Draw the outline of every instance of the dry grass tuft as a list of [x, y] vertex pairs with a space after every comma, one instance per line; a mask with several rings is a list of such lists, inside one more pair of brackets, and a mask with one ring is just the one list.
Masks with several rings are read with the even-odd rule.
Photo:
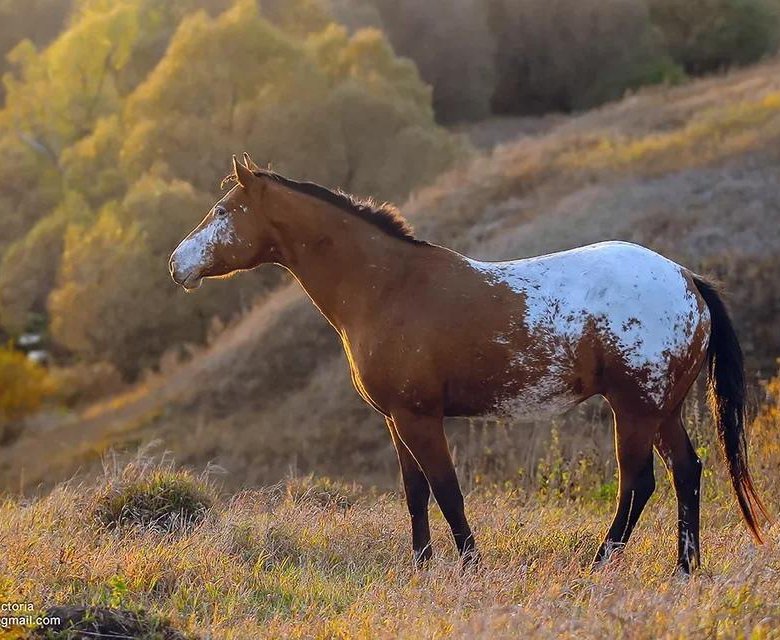
[[206, 477], [196, 477], [189, 471], [172, 468], [171, 463], [156, 464], [140, 457], [135, 463], [129, 464], [113, 477], [107, 478], [106, 484], [95, 493], [90, 511], [101, 527], [111, 530], [138, 529], [161, 534], [181, 534], [190, 530], [202, 522], [215, 500], [215, 490]]
[[347, 509], [355, 505], [365, 493], [359, 485], [335, 481], [326, 477], [316, 477], [310, 474], [306, 476], [295, 476], [288, 479], [285, 483], [285, 497], [296, 504], [310, 502], [324, 507], [333, 506], [343, 509]]

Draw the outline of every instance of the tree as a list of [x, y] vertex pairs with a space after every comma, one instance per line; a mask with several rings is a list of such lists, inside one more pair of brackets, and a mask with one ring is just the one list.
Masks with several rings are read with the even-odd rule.
[[75, 222], [89, 220], [91, 215], [88, 205], [78, 193], [70, 192], [66, 196], [62, 204], [50, 215], [39, 221], [28, 234], [13, 244], [4, 255], [0, 264], [0, 325], [11, 334], [17, 334], [34, 324], [41, 324], [39, 320], [46, 317], [46, 306], [48, 295], [55, 284], [67, 226]]
[[415, 0], [372, 0], [381, 16], [382, 25], [397, 52], [414, 60], [423, 79], [433, 87], [433, 105], [439, 120], [446, 123], [483, 118], [490, 113], [490, 102], [495, 83], [495, 69], [494, 60], [496, 45], [494, 36], [489, 27], [484, 0], [429, 0], [422, 2]]
[[[166, 164], [172, 175], [188, 181], [201, 190], [210, 188], [229, 154], [245, 148], [284, 171], [345, 188], [359, 188], [382, 184], [379, 174], [373, 181], [351, 180], [357, 171], [366, 174], [375, 154], [391, 155], [398, 130], [407, 125], [431, 130], [423, 139], [430, 145], [429, 152], [417, 157], [404, 157], [404, 179], [380, 188], [380, 197], [402, 197], [423, 180], [453, 162], [460, 149], [451, 136], [434, 125], [429, 92], [411, 64], [396, 57], [379, 31], [363, 30], [349, 36], [344, 28], [333, 26], [307, 37], [304, 43], [291, 39], [262, 16], [254, 2], [240, 1], [229, 11], [214, 19], [200, 13], [184, 21], [174, 36], [166, 56], [129, 100], [124, 120], [127, 131], [119, 159], [128, 176], [136, 176], [155, 163]], [[340, 111], [347, 86], [353, 99], [375, 105], [383, 103], [382, 111], [392, 116], [389, 121], [375, 120], [359, 131], [374, 142], [369, 154], [360, 143], [354, 124], [346, 121]]]
[[628, 89], [653, 82], [679, 78], [681, 73], [662, 49], [649, 18], [648, 10], [643, 0], [525, 0], [518, 2], [511, 0], [489, 0], [490, 20], [498, 39], [497, 68], [498, 79], [492, 105], [498, 113], [537, 113], [583, 109], [620, 96]]
[[128, 378], [133, 378], [141, 369], [154, 366], [160, 355], [174, 344], [204, 341], [212, 316], [227, 317], [239, 308], [242, 299], [257, 283], [257, 279], [248, 278], [205, 289], [196, 296], [187, 295], [174, 285], [167, 272], [167, 259], [181, 237], [207, 209], [211, 199], [180, 180], [168, 181], [158, 176], [144, 175], [131, 189], [121, 202], [111, 202], [104, 206], [94, 224], [69, 226], [56, 286], [48, 301], [52, 335], [57, 342], [89, 361], [109, 361]]
[[[217, 197], [214, 193], [231, 154], [246, 149], [283, 172], [383, 198], [400, 198], [450, 165], [463, 151], [462, 141], [435, 125], [430, 92], [411, 61], [397, 57], [381, 32], [366, 28], [351, 34], [330, 22], [326, 11], [301, 22], [302, 10], [319, 5], [318, 0], [297, 0], [260, 6], [253, 0], [176, 0], [166, 4], [151, 0], [76, 0], [69, 27], [44, 51], [24, 42], [13, 53], [19, 73], [9, 80], [8, 106], [0, 114], [0, 149], [10, 151], [1, 161], [0, 216], [12, 218], [17, 226], [7, 245], [7, 260], [0, 263], [0, 323], [15, 331], [46, 312], [53, 339], [85, 361], [110, 360], [128, 377], [153, 364], [164, 350], [179, 343], [204, 341], [212, 316], [229, 317], [279, 278], [260, 274], [184, 296], [167, 275], [167, 258], [181, 237], [194, 226]], [[42, 251], [48, 256], [40, 265], [33, 262]]]
[[[29, 40], [37, 46], [45, 45], [55, 37], [63, 26], [65, 20], [71, 9], [71, 3], [66, 0], [0, 0], [0, 77], [10, 69], [5, 56], [22, 40]], [[0, 86], [0, 105], [4, 98], [4, 86]]]
[[33, 363], [22, 353], [9, 348], [0, 348], [0, 445], [5, 444], [18, 433], [18, 429], [13, 429], [13, 422], [22, 418], [38, 409], [46, 398], [54, 391], [54, 386], [45, 369]]
[[775, 50], [780, 36], [780, 4], [775, 0], [688, 0], [684, 3], [677, 0], [648, 0], [653, 22], [660, 28], [671, 56], [689, 73], [698, 74], [709, 72], [731, 66], [748, 64]]

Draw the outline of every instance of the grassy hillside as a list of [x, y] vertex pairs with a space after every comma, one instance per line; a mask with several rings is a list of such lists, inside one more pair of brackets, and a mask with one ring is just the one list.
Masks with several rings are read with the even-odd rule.
[[[647, 91], [577, 117], [563, 118], [453, 171], [413, 197], [403, 208], [422, 236], [480, 258], [497, 259], [538, 254], [605, 239], [621, 239], [642, 243], [692, 268], [721, 278], [727, 287], [754, 378], [773, 373], [780, 346], [777, 320], [780, 304], [780, 130], [780, 62], [775, 61], [745, 71], [669, 89]], [[236, 487], [273, 482], [293, 468], [389, 487], [396, 481], [395, 459], [383, 423], [352, 391], [337, 337], [293, 284], [276, 291], [186, 364], [170, 365], [131, 392], [72, 415], [43, 417], [14, 444], [0, 450], [2, 487], [27, 489], [66, 478], [78, 470], [96, 469], [100, 455], [110, 447], [132, 447], [158, 439], [183, 462], [200, 466], [211, 460], [227, 469], [226, 484]], [[484, 425], [474, 422], [453, 424], [454, 443], [463, 474], [473, 451], [498, 478], [531, 477], [546, 454], [551, 425]], [[612, 436], [597, 402], [556, 423], [564, 459], [585, 453], [605, 479], [611, 478]], [[37, 455], [43, 436], [51, 452], [44, 463]], [[691, 418], [701, 421], [697, 403], [691, 406]]]

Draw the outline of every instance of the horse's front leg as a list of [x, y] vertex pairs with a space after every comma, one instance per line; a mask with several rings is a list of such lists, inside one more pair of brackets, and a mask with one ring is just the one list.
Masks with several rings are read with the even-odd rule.
[[411, 517], [412, 537], [412, 542], [415, 566], [420, 568], [431, 558], [432, 554], [428, 513], [430, 490], [429, 484], [424, 474], [409, 450], [400, 438], [392, 419], [385, 418], [398, 456], [408, 509]]
[[463, 558], [464, 567], [475, 563], [479, 560], [473, 536], [465, 515], [463, 498], [447, 443], [441, 415], [434, 417], [417, 415], [406, 411], [392, 412], [392, 418], [398, 435], [419, 465], [425, 475], [442, 512], [450, 527], [458, 550]]

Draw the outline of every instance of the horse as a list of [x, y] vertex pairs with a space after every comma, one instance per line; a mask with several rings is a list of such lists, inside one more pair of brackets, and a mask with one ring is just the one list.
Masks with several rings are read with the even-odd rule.
[[560, 414], [596, 394], [605, 397], [613, 412], [619, 487], [615, 515], [592, 564], [598, 568], [625, 545], [655, 487], [653, 449], [657, 450], [673, 480], [678, 510], [676, 570], [689, 574], [700, 565], [699, 519], [702, 464], [687, 434], [681, 414], [682, 405], [700, 371], [707, 363], [709, 400], [741, 513], [756, 541], [762, 542], [760, 520], [767, 515], [749, 472], [745, 428], [745, 378], [741, 348], [721, 294], [713, 283], [647, 248], [614, 240], [541, 256], [502, 262], [484, 262], [416, 238], [409, 224], [391, 204], [380, 205], [312, 183], [297, 181], [256, 165], [246, 153], [242, 163], [236, 159], [221, 187], [232, 186], [173, 252], [168, 266], [174, 282], [191, 291], [206, 278], [217, 278], [273, 262], [289, 271], [341, 338], [356, 393], [384, 417], [398, 457], [411, 524], [413, 559], [418, 567], [432, 558], [428, 511], [431, 490], [448, 524], [465, 568], [480, 560], [442, 424], [445, 417], [535, 418]]

